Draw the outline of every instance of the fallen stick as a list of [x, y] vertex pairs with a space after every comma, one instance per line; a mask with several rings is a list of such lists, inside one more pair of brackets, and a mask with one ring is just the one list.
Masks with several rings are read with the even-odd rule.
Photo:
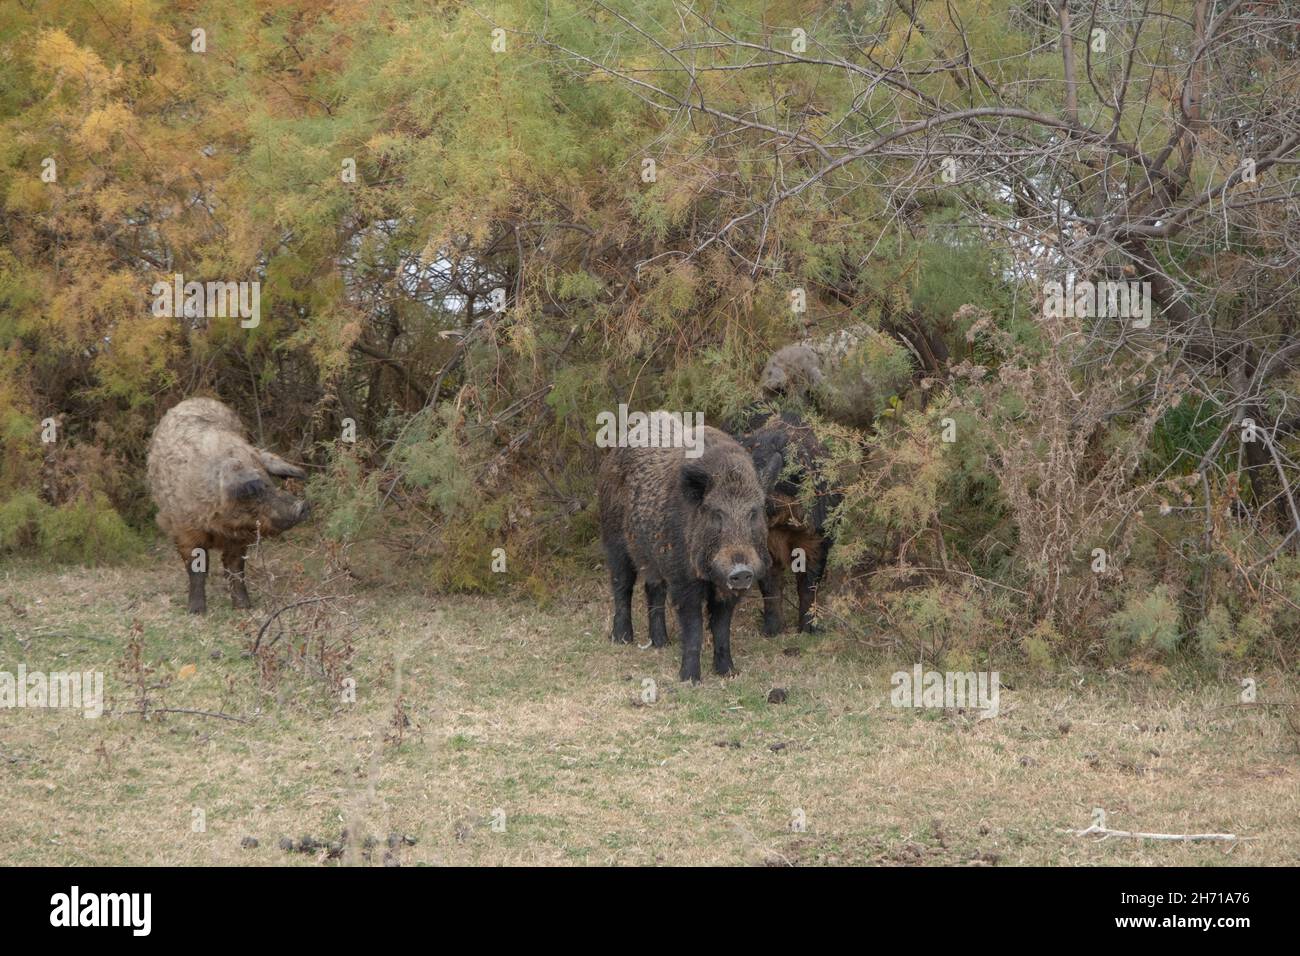
[[1129, 839], [1140, 840], [1173, 840], [1180, 843], [1190, 843], [1194, 840], [1209, 840], [1220, 843], [1234, 843], [1238, 840], [1250, 840], [1249, 836], [1239, 836], [1235, 834], [1142, 834], [1133, 830], [1113, 830], [1106, 826], [1106, 811], [1098, 806], [1092, 806], [1092, 825], [1086, 830], [1057, 830], [1058, 834], [1070, 834], [1076, 836], [1099, 836], [1103, 840], [1108, 840], [1114, 836], [1125, 836]]
[[1240, 837], [1235, 834], [1142, 834], [1133, 830], [1113, 830], [1106, 826], [1106, 811], [1098, 806], [1092, 806], [1092, 825], [1086, 830], [1057, 830], [1058, 834], [1070, 834], [1076, 836], [1100, 836], [1101, 839], [1108, 840], [1114, 836], [1125, 836], [1129, 839], [1140, 840], [1173, 840], [1180, 843], [1190, 843], [1194, 840], [1212, 840], [1219, 843], [1234, 843], [1240, 839], [1252, 839], [1247, 836]]
[[153, 714], [182, 714], [202, 716], [222, 719], [247, 724], [253, 723], [250, 719], [228, 714], [201, 710], [177, 708], [152, 708], [147, 710], [143, 709], [121, 712], [123, 716], [147, 716]]
[[1094, 825], [1082, 830], [1062, 829], [1057, 831], [1078, 836], [1100, 835], [1104, 840], [1112, 837], [1186, 842], [1195, 841], [1209, 841], [1234, 842], [1245, 838], [1232, 834], [1213, 833], [1193, 834], [1165, 834], [1115, 830]]

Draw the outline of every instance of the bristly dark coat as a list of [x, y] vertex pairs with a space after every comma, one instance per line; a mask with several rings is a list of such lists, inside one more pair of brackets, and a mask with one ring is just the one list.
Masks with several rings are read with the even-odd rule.
[[682, 635], [681, 680], [699, 680], [702, 639], [702, 604], [707, 604], [714, 648], [714, 670], [719, 674], [731, 674], [730, 623], [734, 606], [753, 582], [766, 576], [768, 557], [764, 491], [749, 455], [726, 433], [704, 426], [702, 456], [688, 459], [683, 448], [616, 448], [607, 455], [599, 469], [598, 490], [601, 536], [610, 571], [614, 607], [612, 640], [623, 643], [633, 642], [631, 597], [638, 573], [644, 578], [652, 645], [663, 646], [667, 641], [665, 602], [670, 598], [676, 610]]
[[772, 636], [782, 631], [782, 588], [785, 571], [803, 565], [795, 573], [799, 602], [798, 631], [815, 631], [814, 614], [818, 590], [823, 577], [833, 541], [830, 518], [843, 497], [832, 489], [825, 473], [828, 451], [816, 438], [810, 425], [796, 413], [786, 412], [770, 418], [764, 425], [739, 438], [741, 444], [751, 455], [758, 473], [771, 474], [774, 466], [779, 478], [768, 487], [766, 504], [770, 574], [759, 582], [764, 598], [764, 632]]

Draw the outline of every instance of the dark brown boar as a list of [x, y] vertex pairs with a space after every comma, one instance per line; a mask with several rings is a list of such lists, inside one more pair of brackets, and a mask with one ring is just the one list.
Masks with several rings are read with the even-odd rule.
[[616, 448], [605, 457], [597, 477], [601, 536], [610, 571], [613, 600], [613, 642], [633, 642], [631, 600], [638, 573], [644, 578], [652, 646], [667, 644], [665, 604], [670, 599], [678, 616], [682, 645], [681, 680], [699, 681], [702, 640], [702, 603], [708, 606], [716, 673], [724, 675], [734, 671], [730, 647], [730, 624], [735, 604], [768, 569], [763, 487], [749, 455], [726, 433], [702, 425], [702, 454], [688, 459], [684, 448]]
[[785, 571], [803, 567], [794, 571], [798, 594], [800, 632], [816, 630], [814, 619], [818, 590], [824, 574], [833, 540], [830, 517], [843, 498], [832, 490], [824, 472], [829, 452], [816, 438], [810, 425], [796, 413], [784, 412], [738, 440], [751, 455], [758, 473], [778, 476], [766, 486], [767, 542], [770, 555], [769, 574], [758, 582], [764, 598], [764, 633], [771, 636], [782, 632], [782, 594]]
[[158, 509], [157, 522], [174, 543], [189, 572], [189, 612], [206, 612], [206, 569], [209, 552], [220, 549], [235, 608], [246, 608], [250, 605], [244, 573], [247, 548], [257, 539], [275, 536], [302, 521], [310, 511], [308, 503], [276, 488], [271, 476], [305, 479], [305, 471], [249, 443], [237, 415], [220, 401], [194, 397], [181, 402], [166, 413], [155, 430], [148, 453], [148, 482]]

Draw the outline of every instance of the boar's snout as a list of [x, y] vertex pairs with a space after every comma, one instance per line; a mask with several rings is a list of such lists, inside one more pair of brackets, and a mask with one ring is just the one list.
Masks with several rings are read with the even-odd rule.
[[760, 516], [762, 537], [755, 541], [748, 540], [749, 536], [735, 538], [716, 553], [710, 563], [709, 576], [716, 588], [738, 597], [750, 588], [766, 571], [756, 545], [766, 546], [765, 521]]
[[765, 369], [761, 378], [760, 387], [764, 394], [768, 396], [775, 396], [783, 392], [786, 386], [786, 376], [783, 370], [770, 363]]
[[753, 582], [754, 574], [753, 568], [745, 564], [736, 564], [731, 569], [727, 578], [728, 587], [733, 590], [747, 590]]
[[293, 527], [307, 518], [310, 514], [310, 504], [304, 499], [298, 499], [289, 494], [282, 492], [277, 492], [275, 502], [271, 510], [271, 523], [277, 532], [281, 532]]

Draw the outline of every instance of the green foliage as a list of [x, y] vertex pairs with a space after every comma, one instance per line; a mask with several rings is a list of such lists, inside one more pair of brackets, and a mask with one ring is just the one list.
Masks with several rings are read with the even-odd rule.
[[1118, 655], [1140, 652], [1168, 655], [1175, 650], [1182, 635], [1180, 627], [1181, 614], [1166, 585], [1159, 585], [1148, 592], [1130, 595], [1122, 607], [1107, 618], [1106, 625], [1109, 630], [1112, 651]]
[[1195, 635], [1199, 651], [1207, 658], [1213, 659], [1221, 655], [1232, 640], [1232, 621], [1228, 609], [1221, 604], [1215, 604], [1196, 626]]
[[1241, 660], [1257, 649], [1274, 633], [1270, 613], [1265, 608], [1254, 608], [1234, 620], [1228, 608], [1222, 604], [1215, 604], [1205, 616], [1198, 622], [1194, 632], [1198, 649], [1205, 658], [1212, 661], [1227, 657], [1234, 660]]
[[704, 413], [706, 425], [729, 421], [757, 398], [756, 380], [750, 369], [752, 364], [737, 339], [729, 339], [717, 347], [702, 349], [675, 369], [667, 383], [662, 406], [674, 410], [698, 410]]
[[91, 564], [131, 557], [140, 552], [140, 540], [103, 496], [96, 496], [93, 500], [76, 502], [52, 509], [41, 519], [39, 534], [41, 551], [54, 560]]
[[458, 509], [469, 504], [473, 497], [472, 473], [457, 433], [461, 421], [454, 408], [445, 406], [436, 414], [425, 413], [413, 419], [407, 432], [397, 443], [394, 459], [402, 469], [405, 479], [426, 493], [431, 503], [448, 517], [455, 517]]
[[362, 449], [339, 442], [328, 449], [328, 463], [326, 469], [310, 478], [305, 495], [319, 515], [323, 515], [322, 527], [324, 536], [333, 541], [342, 543], [354, 540], [363, 528], [366, 517], [373, 512], [379, 491], [378, 475], [367, 471], [361, 459]]
[[1055, 650], [1064, 646], [1066, 641], [1049, 620], [1041, 620], [1021, 638], [1020, 646], [1028, 665], [1035, 670], [1044, 671], [1049, 670], [1053, 664]]
[[1006, 597], [981, 592], [977, 585], [969, 583], [961, 586], [935, 585], [887, 594], [884, 599], [889, 617], [899, 639], [910, 654], [938, 664], [969, 666], [1004, 637], [1013, 615]]
[[913, 359], [907, 349], [898, 340], [882, 334], [874, 334], [866, 337], [830, 370], [818, 395], [818, 402], [828, 416], [840, 421], [866, 428], [889, 408], [898, 403], [898, 397], [910, 385], [914, 369]]
[[142, 543], [138, 535], [130, 529], [103, 496], [71, 502], [58, 507], [50, 506], [31, 493], [16, 495], [0, 505], [0, 554], [29, 548], [38, 555], [54, 561], [92, 564], [111, 562], [132, 558], [142, 550]]
[[[947, 241], [926, 241], [919, 246], [919, 266], [912, 299], [913, 307], [936, 320], [945, 322], [963, 306], [973, 303], [988, 308], [1000, 308], [1006, 302], [1005, 286], [1001, 277], [1005, 259], [988, 243], [964, 239], [948, 238], [950, 234], [937, 230]], [[941, 226], [941, 221], [931, 221], [931, 228]]]
[[13, 552], [26, 547], [34, 546], [39, 539], [39, 530], [42, 518], [53, 508], [39, 499], [33, 492], [17, 494], [0, 504], [0, 553]]
[[1170, 470], [1176, 474], [1188, 474], [1195, 470], [1216, 439], [1224, 424], [1221, 416], [1215, 414], [1215, 408], [1208, 400], [1190, 401], [1181, 402], [1168, 410], [1158, 422], [1151, 436], [1148, 455], [1150, 471], [1160, 473]]
[[893, 442], [886, 453], [884, 464], [886, 468], [879, 483], [882, 487], [870, 495], [870, 509], [875, 520], [886, 526], [898, 529], [915, 529], [927, 526], [939, 511], [939, 490], [949, 474], [947, 459], [947, 444], [942, 441], [944, 410], [943, 402], [936, 402], [925, 412], [903, 412], [897, 419]]

